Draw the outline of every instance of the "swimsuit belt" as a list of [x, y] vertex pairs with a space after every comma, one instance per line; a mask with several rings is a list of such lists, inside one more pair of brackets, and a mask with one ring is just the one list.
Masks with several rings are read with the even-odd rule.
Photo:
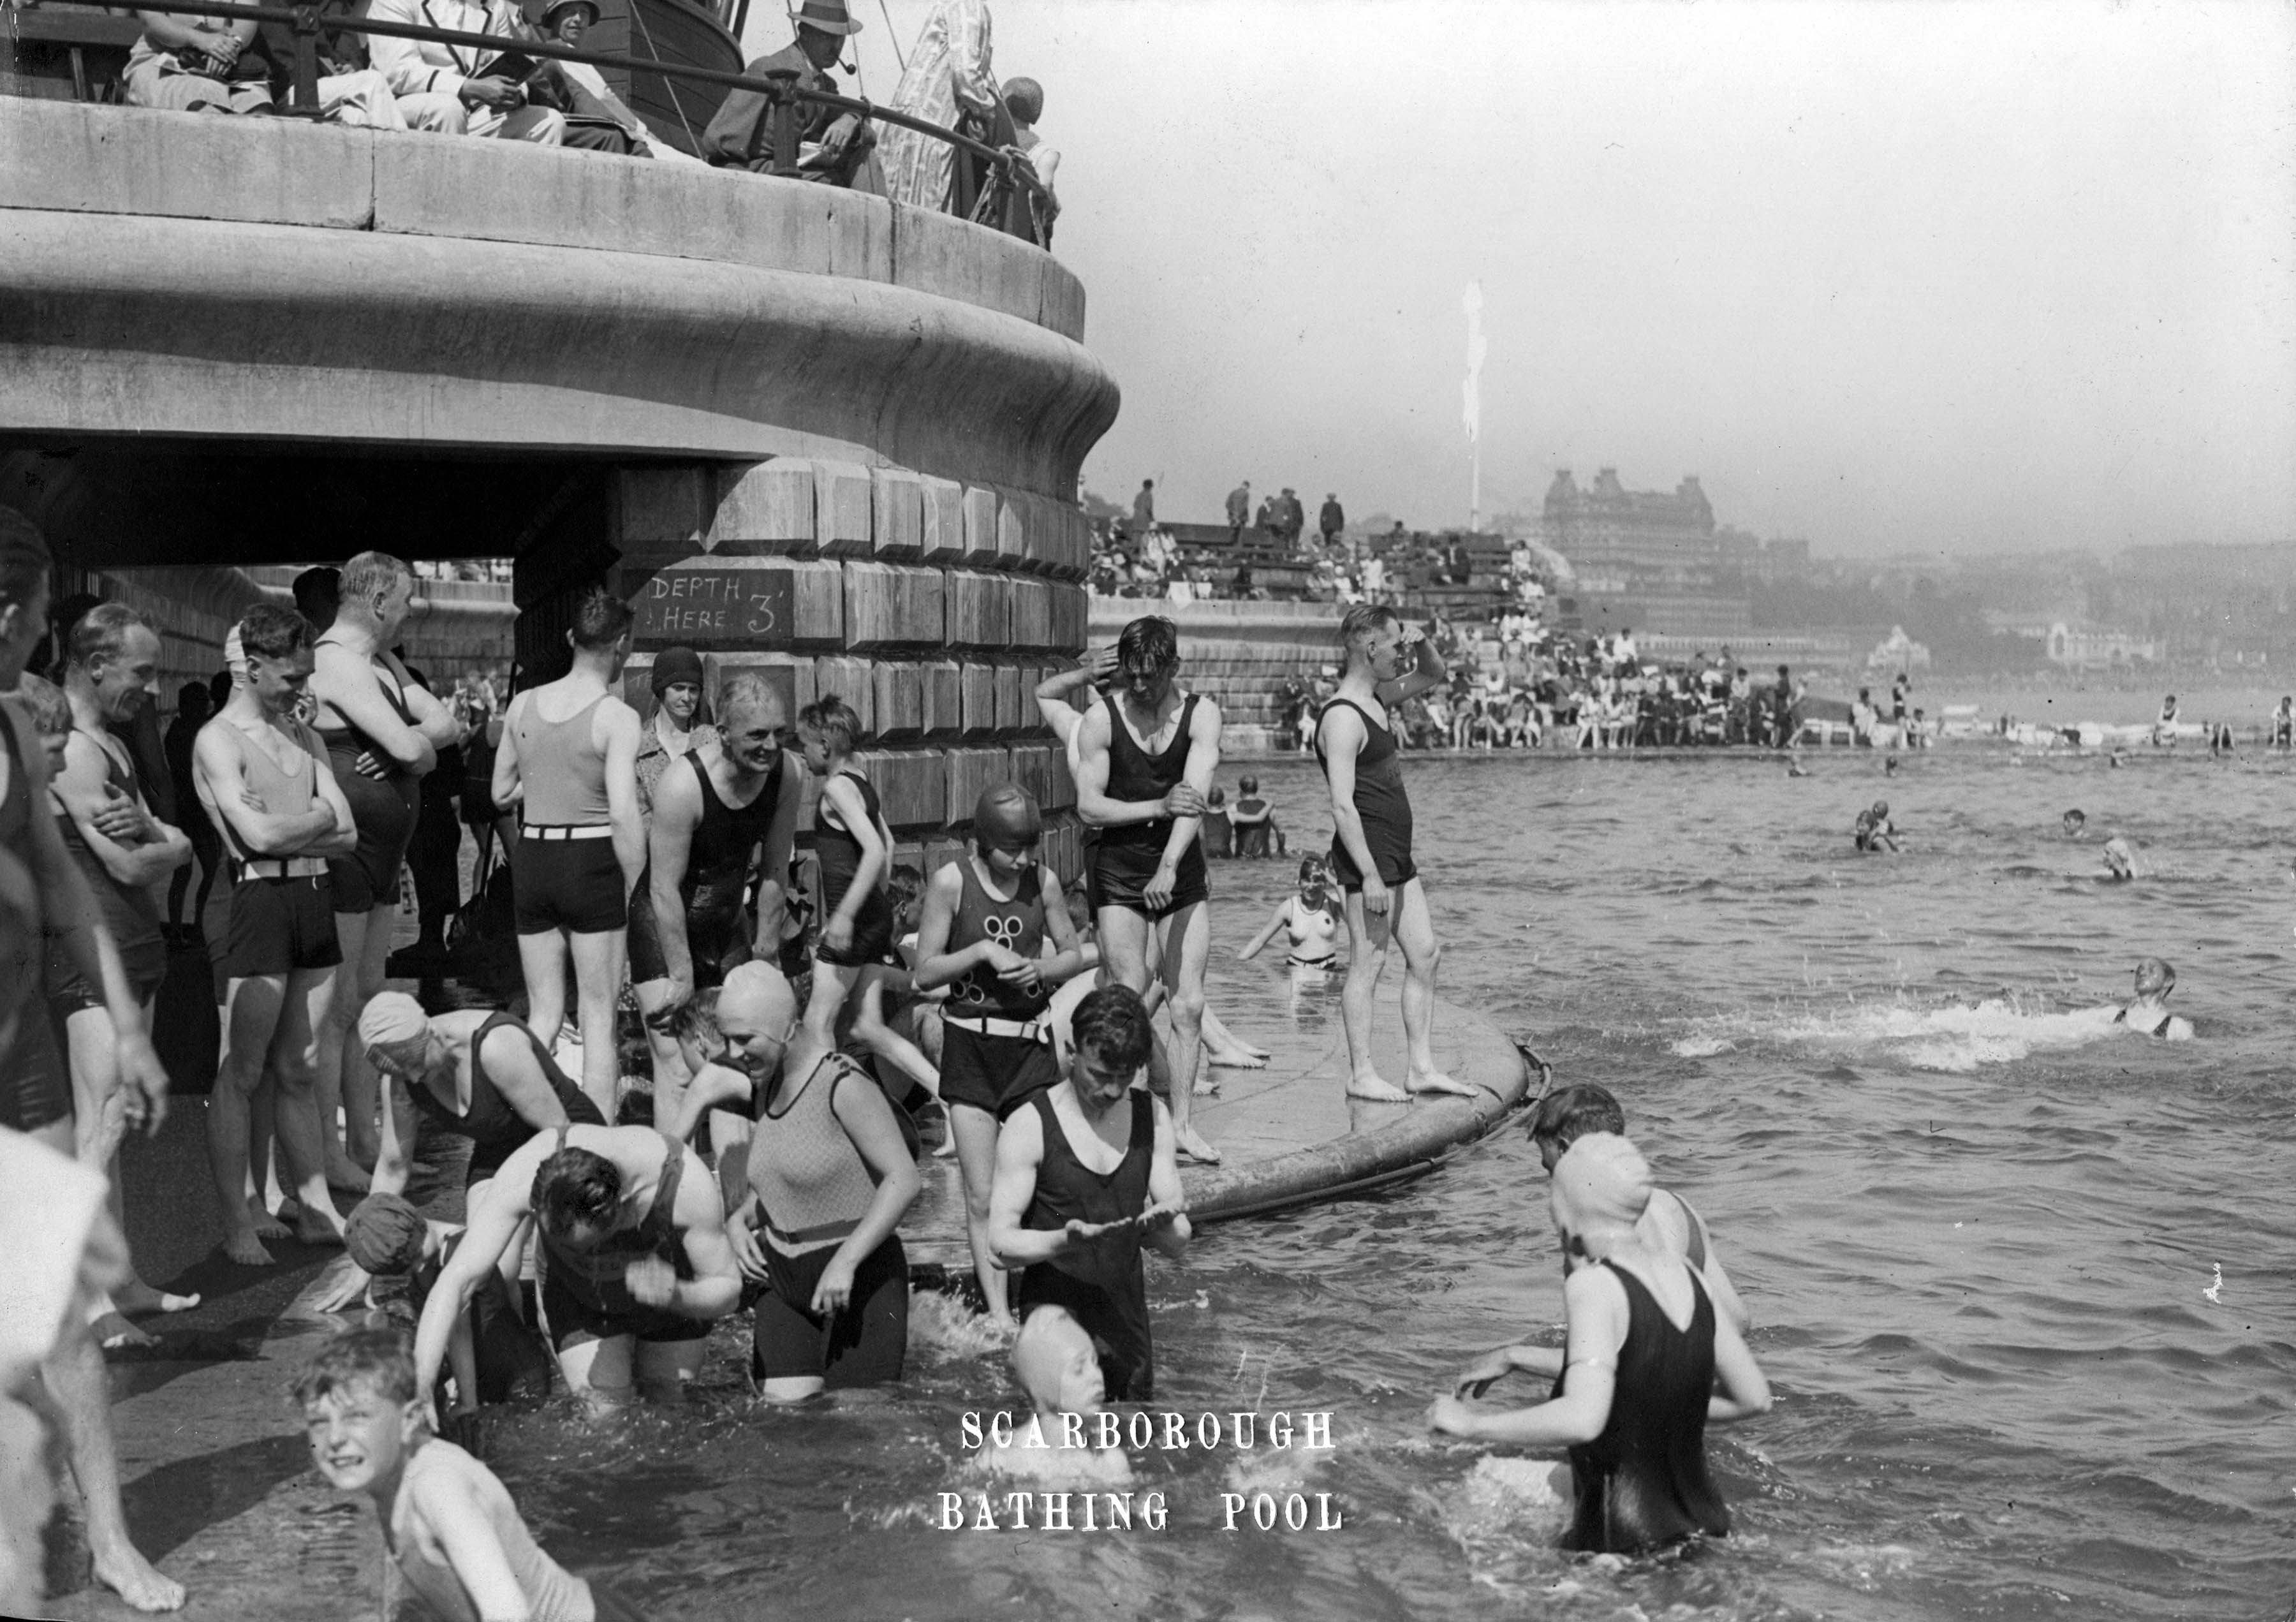
[[843, 1238], [857, 1231], [860, 1225], [860, 1219], [831, 1222], [793, 1231], [786, 1231], [775, 1225], [769, 1215], [763, 1218], [767, 1233], [785, 1245], [806, 1244], [822, 1241]]
[[523, 838], [547, 841], [592, 840], [611, 837], [613, 831], [611, 823], [569, 825], [529, 824], [522, 825], [521, 831]]
[[287, 858], [234, 858], [235, 879], [256, 878], [272, 880], [314, 878], [324, 875], [328, 870], [326, 860], [315, 856], [298, 856]]
[[944, 1016], [944, 1024], [957, 1026], [981, 1035], [1018, 1037], [1038, 1043], [1048, 1043], [1052, 1037], [1049, 1027], [1040, 1020], [1021, 1021], [993, 1016], [969, 1016], [947, 1014]]

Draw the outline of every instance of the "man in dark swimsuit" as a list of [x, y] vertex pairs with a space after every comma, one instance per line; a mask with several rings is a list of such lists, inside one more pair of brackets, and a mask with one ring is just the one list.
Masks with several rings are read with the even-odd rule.
[[[1340, 686], [1318, 721], [1316, 748], [1330, 789], [1335, 824], [1331, 864], [1343, 890], [1352, 947], [1341, 1002], [1350, 1059], [1349, 1097], [1398, 1102], [1419, 1092], [1473, 1095], [1476, 1089], [1438, 1070], [1431, 1050], [1434, 987], [1440, 950], [1411, 851], [1412, 819], [1390, 720], [1396, 706], [1445, 682], [1443, 662], [1422, 631], [1405, 627], [1391, 608], [1358, 603], [1344, 616], [1340, 632], [1347, 662]], [[1404, 1089], [1378, 1075], [1371, 1052], [1372, 999], [1385, 961], [1385, 941], [1374, 942], [1371, 920], [1383, 921], [1386, 936], [1402, 947], [1406, 970], [1400, 999], [1408, 1054]]]
[[1023, 1272], [1013, 1295], [1023, 1324], [1033, 1312], [1054, 1307], [1066, 1311], [1092, 1336], [1099, 1352], [1108, 1398], [1146, 1403], [1153, 1397], [1153, 1362], [1141, 1249], [1145, 1243], [1175, 1261], [1184, 1255], [1192, 1233], [1175, 1152], [1175, 1127], [1160, 1101], [1140, 1083], [1154, 1041], [1148, 1014], [1137, 995], [1123, 986], [1107, 986], [1087, 995], [1074, 1012], [1074, 1045], [1065, 1078], [1011, 1116], [999, 1135], [988, 1239], [999, 1266]]
[[1100, 831], [1090, 877], [1101, 948], [1111, 979], [1144, 995], [1149, 986], [1148, 949], [1152, 934], [1160, 941], [1161, 971], [1172, 992], [1171, 1109], [1177, 1151], [1199, 1161], [1216, 1163], [1220, 1157], [1190, 1125], [1193, 1086], [1201, 1049], [1210, 926], [1204, 859], [1196, 836], [1218, 758], [1221, 717], [1211, 700], [1178, 689], [1177, 632], [1170, 620], [1152, 615], [1128, 623], [1118, 643], [1118, 692], [1086, 715], [1079, 733], [1077, 772], [1078, 808], [1084, 823]]
[[[658, 1028], [659, 1016], [688, 1002], [699, 989], [719, 986], [727, 970], [755, 956], [771, 960], [778, 951], [785, 907], [784, 875], [791, 855], [807, 770], [783, 746], [789, 721], [782, 699], [758, 674], [744, 671], [726, 679], [718, 699], [720, 748], [709, 759], [699, 750], [666, 767], [654, 791], [646, 881], [631, 906], [628, 933], [630, 972], [653, 1044], [657, 1123], [672, 1118], [686, 1077], [675, 1039]], [[758, 874], [758, 909], [754, 924], [745, 902], [751, 874]]]
[[505, 1160], [424, 1307], [415, 1348], [419, 1390], [433, 1390], [457, 1320], [530, 1215], [537, 1220], [542, 1313], [569, 1389], [599, 1403], [626, 1399], [634, 1380], [648, 1394], [673, 1396], [699, 1372], [709, 1323], [736, 1309], [742, 1278], [728, 1242], [718, 1188], [693, 1149], [651, 1128], [576, 1126], [540, 1134]]

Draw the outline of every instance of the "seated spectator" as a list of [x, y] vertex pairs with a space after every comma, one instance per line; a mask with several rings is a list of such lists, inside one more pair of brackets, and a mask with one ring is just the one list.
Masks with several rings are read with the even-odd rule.
[[[547, 107], [529, 105], [526, 86], [508, 74], [488, 71], [504, 52], [378, 35], [371, 38], [370, 55], [397, 98], [397, 108], [408, 128], [428, 132], [525, 141], [542, 145], [562, 144], [567, 128], [563, 115]], [[515, 48], [526, 28], [512, 0], [371, 0], [368, 14], [372, 20], [502, 37], [504, 51]]]
[[[323, 26], [316, 39], [317, 114], [320, 120], [351, 127], [403, 131], [407, 128], [388, 81], [371, 66], [365, 37], [347, 28], [324, 26], [328, 20], [349, 21], [357, 11], [357, 0], [325, 0], [322, 6]], [[297, 39], [292, 24], [271, 21], [259, 24], [254, 47], [267, 60], [272, 96], [276, 106], [299, 110], [294, 82]]]
[[1043, 193], [1024, 191], [1015, 206], [1032, 209], [1036, 240], [1048, 250], [1060, 206], [1055, 189], [1055, 178], [1062, 153], [1041, 138], [1035, 127], [1042, 114], [1044, 95], [1041, 86], [1032, 78], [1016, 78], [1004, 84], [1004, 102], [1013, 124], [1013, 145], [1026, 157]]
[[266, 113], [274, 109], [268, 67], [259, 55], [247, 52], [258, 29], [255, 20], [182, 16], [160, 11], [138, 11], [145, 30], [131, 51], [125, 76], [127, 102], [133, 106], [225, 114]]
[[[701, 161], [673, 146], [656, 142], [644, 122], [614, 94], [596, 68], [587, 63], [548, 60], [528, 86], [530, 96], [566, 115], [568, 127], [564, 143], [568, 146], [696, 165]], [[542, 12], [541, 30], [557, 43], [578, 48], [600, 13], [595, 0], [556, 0]]]
[[1283, 840], [1273, 816], [1272, 804], [1259, 796], [1256, 776], [1245, 775], [1239, 780], [1240, 795], [1228, 812], [1234, 832], [1234, 852], [1238, 857], [1267, 858], [1283, 850]]
[[[884, 188], [874, 152], [877, 138], [873, 127], [859, 115], [829, 106], [800, 102], [798, 114], [799, 169], [801, 179], [881, 193]], [[795, 87], [824, 94], [837, 94], [837, 80], [826, 70], [837, 61], [846, 37], [861, 31], [862, 24], [849, 17], [845, 0], [802, 0], [794, 11], [795, 37], [790, 46], [750, 62], [744, 72], [753, 78], [784, 70], [796, 73]], [[768, 101], [762, 93], [739, 89], [729, 94], [702, 135], [702, 157], [713, 165], [768, 173], [774, 168]]]

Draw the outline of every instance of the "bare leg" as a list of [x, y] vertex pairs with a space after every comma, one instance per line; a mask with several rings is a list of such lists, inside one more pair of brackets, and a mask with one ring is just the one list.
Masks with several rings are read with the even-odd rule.
[[[330, 1183], [363, 1192], [370, 1183], [362, 1167], [373, 1166], [379, 1153], [377, 1076], [362, 1046], [352, 1035], [367, 1003], [386, 985], [386, 967], [397, 918], [397, 905], [385, 904], [367, 913], [363, 954], [357, 958], [347, 955], [340, 973], [329, 1024], [341, 1044], [340, 1065], [341, 1101], [345, 1117], [344, 1141], [350, 1162], [346, 1167], [330, 1167]], [[327, 1053], [323, 1045], [320, 1061], [322, 1077], [329, 1073]], [[357, 967], [356, 980], [347, 987], [341, 979]], [[336, 1174], [348, 1170], [348, 1178]]]
[[860, 968], [825, 963], [816, 958], [803, 1021], [808, 1034], [824, 1046], [837, 1047], [836, 1026], [844, 1004], [863, 973]]
[[855, 1023], [855, 1035], [868, 1044], [877, 1055], [925, 1087], [937, 1099], [940, 1091], [939, 1070], [912, 1042], [893, 1029], [884, 1020], [882, 1012], [886, 969], [873, 965], [859, 971], [860, 1002]]
[[283, 1187], [276, 1175], [278, 1159], [275, 1132], [277, 1088], [275, 1077], [266, 1059], [261, 1078], [250, 1100], [248, 1142], [249, 1185], [244, 1197], [258, 1237], [266, 1241], [291, 1238], [291, 1232], [273, 1213], [270, 1198]]
[[[119, 1148], [126, 1135], [126, 1098], [120, 1088], [112, 1025], [102, 1009], [86, 1009], [70, 1013], [65, 1024], [75, 1109], [73, 1123], [78, 1159], [107, 1176], [110, 1185], [107, 1202], [113, 1223], [125, 1232], [124, 1200], [119, 1174]], [[199, 1298], [166, 1295], [144, 1282], [131, 1268], [126, 1283], [98, 1303], [94, 1322], [97, 1337], [104, 1347], [154, 1344], [153, 1338], [127, 1321], [127, 1314], [181, 1311], [198, 1305]]]
[[120, 1493], [117, 1456], [110, 1419], [110, 1393], [101, 1353], [86, 1328], [77, 1302], [55, 1346], [41, 1366], [44, 1383], [61, 1413], [72, 1470], [86, 1503], [87, 1531], [96, 1577], [135, 1610], [149, 1612], [177, 1610], [185, 1602], [184, 1586], [157, 1571], [134, 1546], [127, 1534]]
[[1221, 1157], [1193, 1127], [1191, 1119], [1194, 1078], [1200, 1057], [1204, 1000], [1203, 979], [1210, 947], [1210, 917], [1207, 905], [1199, 901], [1182, 907], [1153, 926], [1163, 941], [1164, 972], [1172, 992], [1168, 1005], [1172, 1021], [1172, 1086], [1169, 1099], [1177, 1152], [1196, 1161], [1217, 1164]]
[[1267, 1050], [1242, 1041], [1227, 1028], [1207, 1001], [1202, 1018], [1203, 1041], [1213, 1065], [1225, 1068], [1249, 1069], [1265, 1068], [1270, 1055]]
[[546, 1053], [554, 1049], [562, 1028], [566, 1012], [565, 980], [567, 963], [566, 937], [555, 930], [518, 935], [518, 946], [529, 1007], [526, 1022]]
[[[314, 1075], [314, 1109], [320, 1126], [323, 1156], [329, 1180], [348, 1189], [365, 1189], [367, 1181], [347, 1151], [348, 1126], [339, 1125], [339, 1117], [345, 1117], [341, 1075], [348, 1027], [340, 1022], [340, 1013], [331, 1007], [330, 1018], [318, 1034]], [[342, 962], [337, 972], [341, 995], [336, 1002], [350, 1010], [353, 1020], [364, 1004], [357, 992], [358, 969], [365, 950], [369, 913], [335, 912], [332, 916]]]
[[577, 981], [578, 1015], [583, 1049], [581, 1085], [610, 1125], [615, 1120], [619, 1070], [618, 1006], [626, 959], [626, 931], [619, 930], [572, 935], [570, 939]]
[[[676, 1037], [656, 1030], [650, 1022], [645, 1026], [654, 1089], [654, 1120], [660, 1127], [676, 1117], [690, 1077]], [[638, 983], [633, 987], [642, 1013], [651, 1016], [668, 1004], [671, 981], [665, 979]]]
[[961, 1102], [947, 1106], [951, 1130], [955, 1142], [964, 1199], [967, 1238], [989, 1318], [1002, 1326], [1010, 1322], [1007, 1274], [995, 1262], [988, 1241], [989, 1202], [1000, 1126], [994, 1113]]
[[1350, 957], [1341, 995], [1342, 1020], [1349, 1053], [1349, 1096], [1383, 1102], [1403, 1102], [1408, 1094], [1377, 1074], [1371, 1053], [1371, 1017], [1377, 981], [1384, 966], [1391, 924], [1386, 916], [1366, 913], [1360, 889], [1345, 892], [1345, 905], [1351, 941]]
[[[286, 985], [285, 977], [261, 976], [235, 979], [228, 984], [225, 1013], [225, 1047], [206, 1111], [209, 1156], [226, 1227], [224, 1250], [231, 1260], [248, 1266], [271, 1266], [273, 1259], [259, 1240], [252, 1202], [260, 1204], [261, 1186], [250, 1192], [251, 1099], [263, 1077], [266, 1061], [279, 1021]], [[256, 1145], [251, 1155], [254, 1170], [260, 1174], [262, 1146]]]
[[1442, 951], [1434, 936], [1423, 885], [1414, 877], [1397, 891], [1394, 938], [1404, 953], [1406, 971], [1401, 1001], [1408, 1057], [1406, 1086], [1412, 1093], [1439, 1093], [1474, 1096], [1479, 1089], [1437, 1070], [1431, 1050], [1435, 981]]
[[276, 1137], [285, 1172], [299, 1208], [295, 1236], [308, 1243], [342, 1242], [343, 1224], [329, 1192], [323, 1152], [316, 1079], [319, 1030], [326, 1020], [334, 989], [336, 969], [296, 970], [289, 975], [271, 1047], [271, 1062], [277, 1086], [275, 1108]]

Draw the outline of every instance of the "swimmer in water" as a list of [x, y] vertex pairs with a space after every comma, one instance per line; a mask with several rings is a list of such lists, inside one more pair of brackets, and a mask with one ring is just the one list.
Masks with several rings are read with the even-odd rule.
[[[1129, 1458], [1121, 1446], [1097, 1449], [1083, 1439], [1100, 1414], [1107, 1412], [1104, 1378], [1093, 1339], [1065, 1308], [1051, 1305], [1034, 1311], [1015, 1339], [1011, 1356], [1013, 1371], [1035, 1408], [1035, 1422], [1009, 1443], [992, 1446], [986, 1460], [991, 1470], [1092, 1487], [1128, 1486], [1133, 1478]], [[1071, 1425], [1070, 1415], [1084, 1424]]]
[[2113, 1021], [2136, 1034], [2169, 1041], [2193, 1040], [2194, 1028], [2189, 1020], [2169, 1012], [2165, 1003], [2175, 988], [2176, 976], [2172, 966], [2156, 956], [2141, 960], [2135, 968], [2136, 1000], [2115, 1013]]
[[1893, 778], [1898, 775], [1899, 769], [1899, 762], [1897, 756], [1890, 755], [1884, 760], [1884, 776]]
[[1770, 1389], [1739, 1331], [1715, 1307], [1697, 1274], [1681, 1256], [1647, 1242], [1638, 1226], [1655, 1192], [1648, 1165], [1625, 1137], [1600, 1132], [1579, 1139], [1555, 1165], [1550, 1193], [1550, 1215], [1566, 1257], [1567, 1345], [1563, 1367], [1547, 1402], [1502, 1411], [1453, 1394], [1438, 1398], [1426, 1413], [1431, 1429], [1467, 1438], [1569, 1453], [1575, 1513], [1563, 1546], [1579, 1552], [1636, 1553], [1698, 1535], [1727, 1536], [1730, 1514], [1706, 1471], [1706, 1426], [1759, 1415], [1771, 1406]]
[[1282, 930], [1289, 938], [1288, 962], [1292, 967], [1327, 971], [1336, 956], [1335, 938], [1340, 924], [1331, 903], [1328, 870], [1320, 857], [1309, 856], [1300, 863], [1298, 894], [1279, 903], [1262, 930], [1237, 954], [1240, 961], [1250, 961]]
[[2102, 856], [2109, 878], [2117, 881], [2132, 880], [2139, 875], [2133, 851], [2125, 838], [2115, 836], [2108, 840], [2102, 850]]
[[1870, 809], [1860, 814], [1854, 832], [1855, 847], [1861, 851], [1886, 850], [1894, 853], [1899, 849], [1887, 801], [1877, 800]]
[[2063, 815], [2062, 823], [2064, 835], [2069, 840], [2078, 840], [2085, 838], [2086, 825], [2085, 814], [2077, 807], [2067, 810]]

